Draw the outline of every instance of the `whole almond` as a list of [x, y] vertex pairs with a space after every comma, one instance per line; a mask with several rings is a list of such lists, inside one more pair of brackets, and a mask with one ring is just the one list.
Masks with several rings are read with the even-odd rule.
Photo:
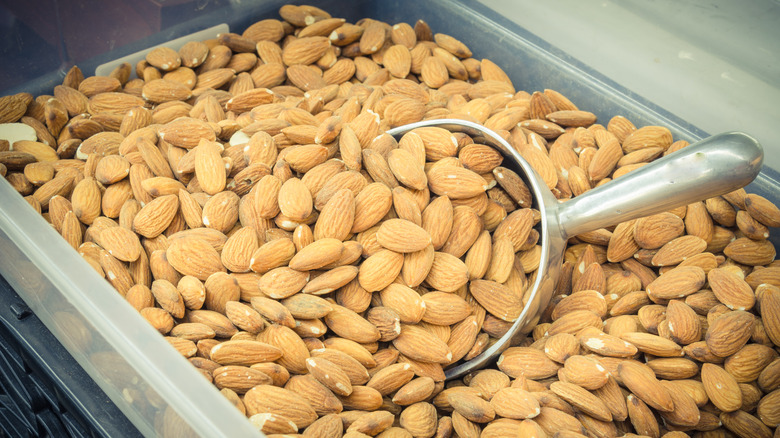
[[748, 310], [752, 308], [756, 301], [754, 293], [750, 285], [737, 275], [729, 272], [724, 269], [717, 268], [709, 271], [707, 276], [710, 287], [719, 301], [728, 307], [735, 310]]
[[220, 148], [216, 143], [204, 141], [199, 144], [196, 152], [195, 161], [195, 174], [198, 178], [199, 183], [205, 192], [212, 195], [216, 194], [224, 190], [226, 182], [226, 173], [224, 163], [220, 154]]
[[309, 278], [308, 272], [297, 271], [288, 267], [284, 266], [271, 269], [263, 274], [259, 281], [258, 286], [262, 293], [272, 298], [281, 299], [286, 298], [300, 291], [305, 285]]
[[[435, 289], [446, 292], [451, 292], [456, 290], [464, 285], [468, 282], [468, 271], [465, 264], [458, 258], [450, 254], [442, 252], [435, 252], [432, 265], [425, 280], [426, 283]], [[514, 313], [511, 309], [509, 315]]]
[[299, 38], [287, 45], [283, 50], [282, 55], [284, 63], [289, 66], [297, 64], [311, 64], [323, 55], [330, 45], [328, 38], [320, 36]]
[[423, 321], [438, 325], [453, 325], [465, 319], [471, 313], [471, 306], [464, 300], [457, 295], [443, 292], [431, 292], [423, 295], [422, 299], [425, 304], [425, 312], [422, 318]]
[[403, 265], [404, 258], [402, 254], [391, 250], [383, 249], [367, 258], [360, 266], [358, 277], [361, 286], [367, 291], [371, 292], [383, 289], [391, 283], [399, 274]]
[[431, 239], [426, 230], [409, 221], [401, 219], [390, 219], [382, 223], [377, 232], [377, 242], [384, 247], [391, 250], [402, 253], [409, 253], [419, 251], [424, 249], [431, 243]]
[[691, 236], [689, 235], [676, 238], [664, 244], [652, 258], [651, 263], [655, 266], [665, 266], [676, 265], [687, 259], [703, 252], [707, 246], [707, 242], [697, 236]]
[[137, 260], [142, 250], [141, 244], [136, 234], [127, 228], [119, 227], [112, 227], [104, 230], [98, 235], [99, 244], [112, 255], [122, 261], [131, 262]]
[[467, 198], [481, 194], [487, 189], [487, 183], [482, 177], [474, 172], [467, 169], [453, 166], [437, 166], [430, 170], [427, 174], [428, 181], [431, 191], [439, 195], [445, 195], [452, 199], [460, 199]]
[[701, 373], [702, 381], [710, 401], [721, 410], [725, 412], [730, 412], [739, 409], [742, 405], [742, 394], [735, 379], [724, 369], [714, 364], [706, 363], [702, 365]]
[[366, 384], [366, 386], [376, 389], [380, 394], [385, 395], [391, 394], [411, 381], [414, 376], [414, 372], [408, 363], [396, 363], [383, 368], [376, 372]]
[[201, 280], [205, 280], [212, 274], [216, 272], [224, 272], [225, 269], [221, 262], [220, 257], [216, 250], [207, 242], [203, 240], [195, 238], [190, 238], [186, 239], [178, 239], [171, 242], [166, 252], [167, 259], [174, 268], [183, 275], [191, 275]]
[[529, 392], [520, 388], [502, 388], [491, 398], [490, 402], [497, 414], [503, 417], [520, 420], [535, 417], [541, 412], [539, 402]]
[[178, 197], [175, 195], [167, 195], [156, 198], [141, 208], [141, 209], [135, 216], [133, 220], [133, 231], [147, 238], [152, 238], [161, 234], [170, 224], [178, 210]]
[[294, 392], [286, 389], [268, 385], [257, 385], [245, 393], [244, 402], [248, 414], [253, 415], [259, 413], [268, 413], [277, 414], [289, 419], [294, 422], [297, 427], [301, 429], [312, 423], [317, 419], [317, 415], [314, 410], [308, 402]]
[[406, 407], [401, 413], [399, 417], [400, 425], [409, 432], [417, 436], [433, 436], [436, 432], [438, 422], [436, 408], [431, 404], [427, 402], [418, 402]]
[[614, 357], [630, 357], [637, 353], [637, 349], [634, 345], [619, 338], [596, 330], [586, 329], [581, 332], [580, 339], [582, 346], [590, 350], [605, 356]]
[[329, 238], [323, 238], [312, 243], [303, 248], [299, 251], [290, 259], [289, 264], [290, 268], [301, 271], [306, 271], [321, 268], [338, 260], [341, 256], [344, 250], [344, 245], [339, 239]]
[[326, 204], [323, 208], [320, 214], [314, 230], [314, 236], [315, 240], [326, 238], [334, 238], [340, 240], [345, 240], [349, 235], [354, 226], [355, 210], [355, 198], [351, 190], [347, 189], [342, 189], [333, 196]]
[[645, 365], [632, 361], [622, 361], [618, 367], [618, 371], [620, 378], [626, 387], [634, 394], [647, 404], [660, 411], [665, 412], [671, 412], [674, 408], [674, 403], [667, 389], [659, 385], [652, 370]]
[[[100, 215], [101, 205], [101, 200], [100, 189], [95, 179], [91, 177], [82, 179], [74, 188], [71, 196], [71, 200], [73, 211], [78, 219], [83, 223], [89, 225]], [[56, 178], [48, 183], [49, 184], [56, 182]], [[39, 189], [36, 194], [42, 190]]]
[[469, 290], [476, 300], [490, 313], [499, 318], [506, 321], [513, 321], [518, 318], [524, 307], [522, 298], [509, 288], [497, 282], [486, 280], [473, 280], [470, 284]]
[[629, 394], [626, 398], [629, 418], [633, 426], [637, 432], [649, 436], [660, 436], [659, 425], [657, 420], [652, 410], [638, 397], [633, 394]]
[[284, 182], [279, 190], [278, 201], [281, 213], [293, 220], [300, 221], [304, 220], [311, 214], [313, 206], [312, 196], [307, 187], [297, 178], [291, 178]]
[[202, 121], [190, 118], [179, 118], [165, 124], [158, 129], [158, 135], [167, 142], [175, 146], [190, 149], [194, 148], [200, 144], [201, 140], [214, 141], [217, 139], [213, 129], [209, 125]]
[[741, 349], [748, 340], [753, 330], [755, 322], [755, 317], [750, 313], [739, 310], [735, 310], [726, 313], [716, 318], [709, 326], [706, 333], [705, 338], [706, 344], [715, 356], [727, 357]]
[[417, 162], [416, 158], [408, 151], [401, 149], [393, 149], [388, 155], [387, 162], [393, 173], [400, 183], [410, 188], [417, 190], [422, 190], [426, 187], [428, 182], [426, 175], [421, 166]]
[[397, 338], [393, 340], [393, 344], [402, 354], [416, 360], [424, 362], [447, 363], [452, 359], [452, 353], [445, 343], [418, 326], [414, 325], [403, 324], [401, 328], [401, 333]]
[[574, 384], [562, 382], [553, 382], [550, 387], [551, 391], [577, 408], [597, 419], [604, 421], [612, 421], [612, 416], [606, 405], [597, 397], [580, 386]]
[[379, 330], [372, 324], [356, 313], [346, 308], [333, 303], [331, 312], [323, 318], [328, 327], [340, 336], [353, 341], [364, 343], [377, 341], [380, 336]]
[[649, 296], [661, 299], [666, 299], [681, 298], [698, 291], [704, 285], [705, 279], [704, 271], [700, 268], [695, 266], [688, 266], [674, 268], [658, 278], [647, 286], [647, 292]]
[[499, 369], [511, 377], [516, 377], [523, 374], [530, 379], [543, 379], [555, 375], [560, 367], [559, 365], [547, 357], [543, 351], [528, 347], [511, 347], [504, 352], [498, 359], [497, 364]]

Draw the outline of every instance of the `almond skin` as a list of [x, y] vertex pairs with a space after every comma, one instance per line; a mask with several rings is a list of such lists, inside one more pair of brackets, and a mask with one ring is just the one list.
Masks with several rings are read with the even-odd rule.
[[191, 275], [201, 280], [206, 280], [209, 276], [215, 272], [225, 272], [225, 268], [222, 264], [218, 252], [207, 242], [200, 239], [193, 238], [191, 239], [181, 239], [171, 242], [166, 252], [167, 258], [170, 264], [179, 272], [184, 275]]
[[384, 247], [391, 250], [402, 253], [409, 253], [419, 251], [427, 247], [431, 242], [431, 238], [426, 230], [419, 226], [409, 221], [401, 219], [390, 219], [382, 223], [377, 232], [377, 242]]
[[166, 229], [173, 219], [178, 209], [178, 197], [175, 195], [168, 195], [156, 198], [142, 208], [135, 216], [133, 222], [133, 230], [144, 237], [151, 238], [158, 236]]

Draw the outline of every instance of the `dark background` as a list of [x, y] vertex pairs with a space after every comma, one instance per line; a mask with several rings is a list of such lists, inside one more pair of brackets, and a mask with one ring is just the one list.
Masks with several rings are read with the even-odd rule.
[[[71, 67], [159, 33], [176, 25], [224, 6], [229, 0], [0, 0], [0, 91], [15, 89], [30, 81], [57, 70], [64, 74]], [[84, 71], [86, 77], [95, 71]]]

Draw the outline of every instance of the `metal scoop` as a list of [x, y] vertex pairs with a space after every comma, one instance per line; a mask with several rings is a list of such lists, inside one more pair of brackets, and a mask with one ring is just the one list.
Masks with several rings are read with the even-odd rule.
[[446, 379], [452, 379], [482, 368], [508, 347], [511, 340], [519, 333], [528, 333], [538, 321], [538, 317], [550, 302], [559, 277], [567, 240], [572, 236], [610, 226], [629, 220], [667, 211], [674, 208], [730, 192], [748, 184], [759, 174], [763, 159], [763, 150], [758, 141], [745, 133], [729, 132], [715, 135], [677, 151], [565, 202], [557, 200], [541, 178], [514, 148], [493, 131], [475, 123], [454, 119], [440, 119], [419, 122], [398, 127], [386, 132], [396, 137], [419, 127], [437, 126], [452, 131], [483, 137], [487, 144], [499, 150], [506, 158], [505, 165], [516, 171], [524, 180], [533, 194], [533, 207], [541, 212], [540, 228], [541, 261], [526, 305], [507, 333], [479, 356], [446, 370]]

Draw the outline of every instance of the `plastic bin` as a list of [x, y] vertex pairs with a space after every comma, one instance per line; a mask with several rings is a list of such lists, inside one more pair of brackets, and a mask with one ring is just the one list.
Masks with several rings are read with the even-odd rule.
[[[52, 359], [34, 352], [57, 348], [43, 330], [18, 331], [25, 340], [19, 347], [42, 360], [44, 369], [79, 371], [71, 376], [87, 374], [105, 394], [94, 388], [77, 391], [57, 391], [74, 406], [72, 416], [93, 414], [81, 423], [93, 428], [94, 435], [118, 435], [231, 437], [260, 435], [243, 417], [133, 310], [16, 192], [0, 177], [0, 273], [72, 357], [72, 362], [64, 354]], [[676, 139], [695, 141], [707, 134], [612, 82], [477, 2], [423, 1], [406, 0], [346, 2], [313, 0], [309, 2], [351, 22], [366, 16], [392, 23], [425, 20], [435, 32], [447, 33], [467, 43], [477, 58], [487, 57], [502, 66], [518, 88], [531, 91], [551, 88], [561, 92], [582, 108], [594, 112], [604, 124], [614, 115], [623, 115], [639, 126], [654, 124], [668, 126]], [[99, 65], [222, 23], [239, 32], [259, 19], [275, 17], [282, 1], [261, 2], [204, 2], [201, 13], [164, 16], [154, 34], [77, 63], [86, 74], [92, 75]], [[2, 95], [20, 91], [47, 95], [60, 81], [67, 67], [46, 70], [44, 59], [35, 55], [18, 67], [29, 75], [29, 82], [2, 90]], [[748, 190], [780, 202], [776, 170], [766, 168]], [[56, 387], [67, 388], [73, 379], [66, 371], [55, 376], [43, 373], [43, 378], [54, 378]], [[138, 431], [113, 421], [117, 408]], [[95, 412], [106, 396], [114, 406], [103, 412]], [[98, 41], [108, 36], [93, 34]], [[92, 3], [75, 1], [76, 5]]]

